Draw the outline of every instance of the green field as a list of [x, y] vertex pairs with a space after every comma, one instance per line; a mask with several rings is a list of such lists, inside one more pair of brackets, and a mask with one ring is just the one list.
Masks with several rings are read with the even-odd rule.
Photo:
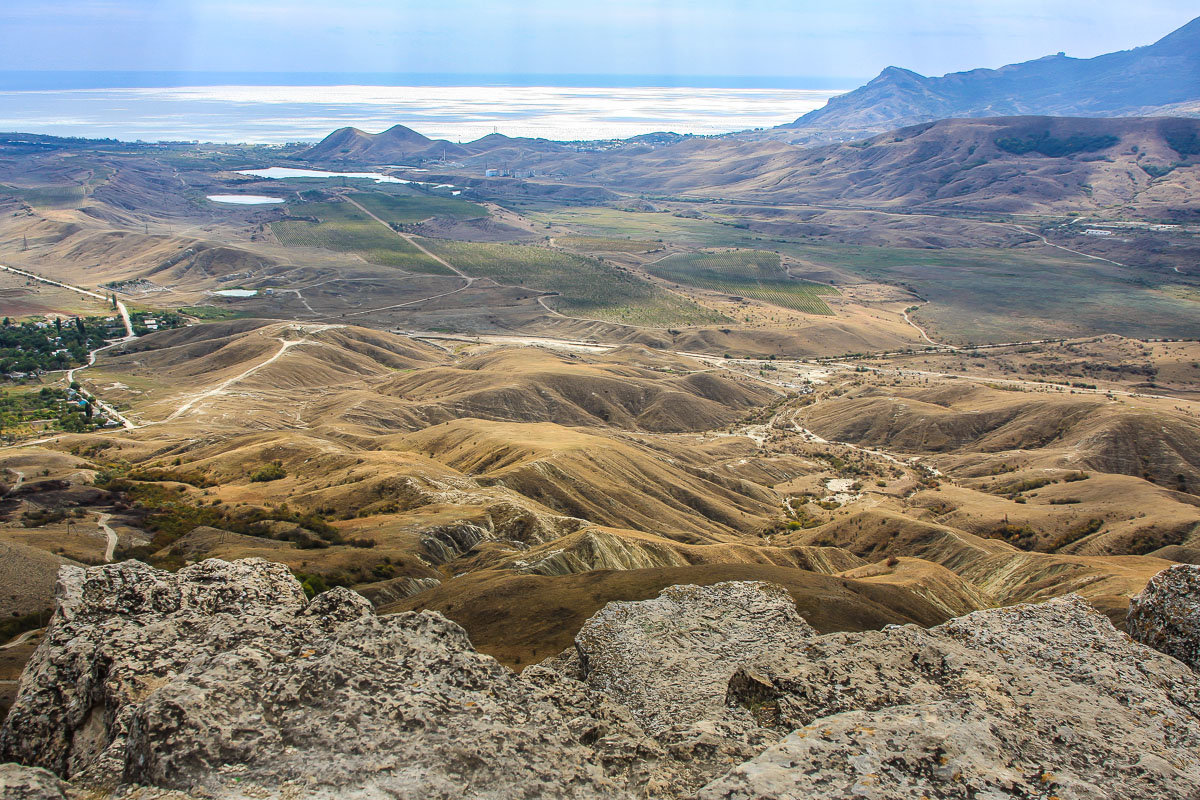
[[719, 292], [729, 295], [747, 297], [809, 314], [832, 315], [832, 311], [821, 296], [838, 294], [837, 290], [830, 286], [790, 278], [782, 266], [779, 254], [772, 251], [760, 250], [733, 250], [717, 252], [681, 253], [647, 265], [646, 269], [653, 275], [676, 283]]
[[547, 301], [557, 310], [568, 315], [640, 325], [684, 325], [723, 322], [726, 318], [667, 291], [635, 275], [598, 260], [547, 248], [504, 244], [473, 243], [423, 238], [422, 245], [472, 276], [493, 278], [498, 282], [559, 294]]
[[176, 309], [179, 313], [194, 317], [201, 320], [224, 320], [244, 318], [250, 318], [254, 316], [253, 312], [242, 312], [210, 305], [200, 305], [198, 306], [186, 306]]
[[635, 253], [646, 253], [662, 247], [661, 243], [650, 241], [611, 237], [575, 236], [561, 236], [555, 238], [555, 244], [559, 245], [568, 249], [586, 252]]
[[413, 224], [432, 217], [450, 218], [457, 220], [476, 219], [489, 216], [488, 209], [460, 198], [421, 195], [403, 196], [376, 192], [354, 194], [352, 198], [377, 216], [389, 223], [400, 224]]
[[34, 207], [50, 209], [63, 208], [76, 208], [82, 203], [86, 196], [85, 189], [82, 185], [50, 187], [24, 188], [9, 186], [0, 184], [0, 194], [6, 194], [15, 196]]
[[1195, 337], [1200, 320], [1195, 304], [1161, 290], [1161, 279], [1136, 268], [1127, 268], [1048, 248], [952, 248], [937, 250], [826, 244], [772, 244], [786, 255], [815, 264], [842, 269], [870, 279], [906, 287], [931, 302], [915, 315], [920, 323], [931, 325], [937, 335], [955, 343], [1007, 341], [1113, 333], [1133, 337]]
[[451, 274], [446, 269], [380, 223], [348, 203], [307, 203], [289, 206], [289, 210], [296, 218], [271, 223], [271, 229], [280, 242], [287, 246], [311, 247], [356, 254], [371, 263], [397, 267], [416, 273], [431, 274]]
[[871, 246], [764, 236], [730, 224], [663, 213], [621, 211], [606, 207], [553, 208], [543, 204], [521, 208], [522, 213], [542, 222], [569, 226], [582, 235], [655, 239], [687, 247], [770, 249], [812, 267], [815, 275], [830, 269], [865, 279], [905, 287], [931, 302], [917, 313], [917, 319], [939, 338], [958, 343], [1007, 341], [1113, 333], [1135, 337], [1193, 337], [1200, 322], [1195, 303], [1180, 295], [1197, 288], [1184, 279], [1165, 281], [1163, 277], [1137, 268], [1126, 268], [1044, 247], [927, 249]]
[[559, 208], [540, 205], [535, 207], [518, 207], [521, 213], [536, 221], [568, 227], [582, 236], [606, 239], [635, 239], [653, 244], [670, 243], [690, 247], [761, 247], [762, 237], [744, 229], [709, 220], [675, 216], [669, 213], [624, 211], [607, 207], [574, 207]]

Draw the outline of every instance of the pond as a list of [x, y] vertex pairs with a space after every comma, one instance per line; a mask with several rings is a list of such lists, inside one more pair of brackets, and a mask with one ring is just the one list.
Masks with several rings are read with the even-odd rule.
[[228, 204], [249, 205], [254, 205], [275, 204], [284, 203], [285, 199], [258, 195], [210, 195], [206, 198], [212, 202]]
[[272, 167], [263, 169], [238, 171], [238, 174], [268, 179], [310, 178], [315, 179], [343, 178], [372, 180], [376, 183], [412, 183], [409, 181], [380, 173], [360, 172], [332, 172], [319, 170], [284, 167]]

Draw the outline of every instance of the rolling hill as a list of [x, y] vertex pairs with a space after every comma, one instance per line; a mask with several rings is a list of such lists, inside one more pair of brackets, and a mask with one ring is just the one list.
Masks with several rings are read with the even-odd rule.
[[463, 160], [486, 155], [496, 161], [510, 161], [525, 153], [558, 153], [567, 151], [566, 146], [543, 139], [515, 138], [496, 133], [490, 134], [472, 142], [457, 144], [442, 140], [432, 140], [400, 123], [378, 134], [371, 134], [352, 127], [337, 129], [314, 146], [296, 154], [297, 158], [314, 162], [339, 162], [369, 164], [401, 163], [404, 159], [419, 160]]
[[1125, 209], [1190, 214], [1197, 208], [1200, 144], [1200, 120], [1181, 118], [1104, 118], [1021, 116], [978, 119], [948, 119], [914, 125], [853, 143], [804, 148], [775, 141], [693, 140], [658, 148], [619, 160], [583, 165], [577, 179], [599, 179], [635, 191], [752, 199], [759, 202], [832, 203], [869, 207], [956, 207], [1014, 212]]

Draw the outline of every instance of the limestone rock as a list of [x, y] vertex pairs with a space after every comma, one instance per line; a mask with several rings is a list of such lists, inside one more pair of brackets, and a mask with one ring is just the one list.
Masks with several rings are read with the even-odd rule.
[[[473, 649], [462, 628], [431, 611], [379, 617], [364, 597], [340, 588], [307, 600], [287, 568], [254, 559], [230, 563], [211, 559], [170, 574], [136, 562], [61, 570], [56, 615], [24, 675], [16, 702], [0, 733], [0, 759], [26, 764], [0, 766], [0, 796], [44, 800], [174, 800], [442, 798], [624, 800], [750, 800], [939, 799], [1200, 797], [1200, 675], [1179, 661], [1128, 638], [1078, 597], [973, 613], [928, 630], [913, 626], [818, 636], [799, 618], [785, 590], [761, 582], [672, 587], [650, 601], [609, 604], [582, 628], [574, 650], [517, 675]], [[1168, 571], [1147, 592], [1147, 620], [1186, 596], [1195, 575]]]
[[723, 712], [728, 681], [738, 667], [768, 652], [798, 648], [817, 633], [798, 616], [793, 600], [782, 587], [760, 582], [726, 582], [703, 587], [691, 585], [667, 587], [656, 599], [638, 602], [610, 602], [584, 625], [575, 638], [581, 674], [588, 684], [630, 708], [638, 721], [650, 733], [660, 733], [669, 727], [696, 722]]
[[706, 787], [699, 795], [704, 800], [747, 798], [972, 798], [1057, 797], [1066, 800], [1200, 796], [1200, 679], [1183, 665], [1129, 640], [1077, 596], [1042, 604], [976, 612], [927, 631], [909, 625], [872, 633], [824, 635], [796, 651], [773, 653], [771, 659], [739, 672], [730, 683], [730, 700], [753, 708], [760, 720], [791, 732], [775, 745]]
[[67, 800], [74, 797], [67, 784], [51, 772], [40, 768], [28, 767], [13, 763], [0, 764], [0, 796], [6, 800]]
[[542, 689], [474, 650], [462, 628], [431, 611], [378, 618], [365, 598], [338, 588], [308, 602], [286, 567], [253, 559], [231, 563], [211, 559], [170, 575], [136, 562], [62, 571], [58, 611], [23, 679], [18, 698], [0, 734], [1, 757], [46, 767], [93, 790], [138, 784], [220, 797], [291, 795], [309, 797], [613, 797], [631, 793], [622, 782], [630, 763], [615, 764], [611, 779], [596, 752], [578, 740], [608, 738], [608, 751], [638, 754], [640, 780], [650, 780], [654, 753], [638, 753], [636, 742], [645, 737], [625, 711], [609, 707], [597, 721], [584, 718], [612, 704], [581, 684], [563, 696], [593, 695], [587, 704], [568, 713]]
[[274, 791], [285, 786], [307, 797], [369, 796], [386, 793], [404, 797], [528, 797], [555, 794], [565, 797], [596, 797], [620, 791], [572, 737], [570, 727], [553, 704], [537, 698], [519, 678], [489, 657], [474, 652], [461, 628], [436, 614], [409, 613], [383, 618], [368, 613], [328, 625], [325, 631], [297, 629], [271, 640], [251, 639], [156, 690], [131, 719], [125, 778], [142, 783], [226, 795], [253, 785]]
[[1127, 630], [1133, 638], [1155, 649], [1179, 659], [1193, 668], [1200, 670], [1200, 565], [1182, 564], [1168, 568], [1152, 578], [1141, 593], [1132, 598], [1127, 619]]
[[212, 559], [183, 569], [172, 576], [135, 560], [96, 568], [63, 567], [59, 574], [56, 611], [41, 644], [24, 671], [18, 695], [0, 733], [0, 759], [43, 767], [67, 778], [91, 769], [93, 781], [112, 784], [124, 769], [124, 739], [130, 716], [138, 703], [189, 665], [248, 637], [272, 635], [273, 623], [264, 608], [279, 614], [296, 614], [307, 600], [286, 566], [255, 560], [230, 564]]

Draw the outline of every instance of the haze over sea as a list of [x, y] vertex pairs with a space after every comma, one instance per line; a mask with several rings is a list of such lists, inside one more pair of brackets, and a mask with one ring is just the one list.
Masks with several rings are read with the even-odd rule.
[[[128, 140], [275, 143], [318, 140], [337, 128], [350, 125], [374, 133], [400, 123], [431, 137], [465, 142], [497, 131], [507, 135], [566, 140], [616, 139], [659, 131], [708, 135], [782, 124], [824, 104], [828, 98], [848, 90], [825, 79], [710, 79], [672, 80], [673, 85], [652, 76], [559, 76], [558, 80], [576, 85], [553, 85], [551, 76], [528, 76], [521, 82], [469, 85], [459, 75], [402, 85], [367, 85], [369, 76], [336, 76], [347, 83], [329, 86], [320, 76], [278, 75], [279, 84], [262, 84], [262, 76], [161, 74], [0, 73], [0, 131]], [[230, 83], [217, 85], [207, 82], [225, 79]]]

